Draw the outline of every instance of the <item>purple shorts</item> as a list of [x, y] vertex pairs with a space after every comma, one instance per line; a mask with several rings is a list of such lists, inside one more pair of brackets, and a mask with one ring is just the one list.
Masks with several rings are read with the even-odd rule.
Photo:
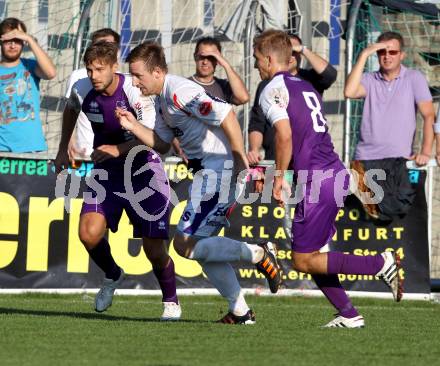
[[292, 239], [291, 244], [293, 252], [304, 253], [310, 253], [319, 250], [330, 241], [336, 231], [335, 224], [335, 219], [345, 200], [345, 193], [349, 183], [349, 173], [344, 169], [336, 172], [337, 178], [328, 178], [322, 181], [320, 185], [313, 182], [309, 182], [304, 185], [305, 192], [304, 199], [296, 205], [294, 218], [292, 224]]
[[[143, 164], [133, 164], [132, 172], [128, 180], [124, 181], [124, 170], [121, 164], [96, 166], [96, 169], [105, 169], [108, 173], [108, 180], [103, 180], [95, 177], [96, 182], [98, 182], [105, 191], [105, 199], [98, 204], [95, 190], [89, 186], [87, 190], [94, 198], [83, 202], [81, 215], [91, 212], [97, 212], [101, 214], [106, 218], [107, 226], [112, 232], [117, 232], [120, 219], [124, 209], [133, 227], [133, 237], [140, 237], [168, 239], [169, 219], [169, 184], [164, 169], [160, 163], [149, 161], [148, 164], [149, 169], [137, 175], [132, 174], [140, 168]], [[142, 189], [146, 192], [140, 197], [135, 197]], [[118, 196], [115, 192], [124, 193], [125, 197]]]

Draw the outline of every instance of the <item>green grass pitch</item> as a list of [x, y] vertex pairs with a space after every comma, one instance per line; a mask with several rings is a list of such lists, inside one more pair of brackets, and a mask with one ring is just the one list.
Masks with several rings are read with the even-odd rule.
[[214, 323], [227, 308], [220, 296], [182, 296], [183, 318], [179, 323], [162, 323], [157, 320], [163, 310], [158, 296], [115, 296], [113, 305], [106, 313], [98, 314], [93, 311], [93, 295], [54, 295], [40, 294], [4, 295], [0, 296], [0, 365], [148, 365], [163, 366], [186, 365], [326, 365], [440, 365], [440, 304], [420, 301], [404, 301], [398, 305], [388, 300], [354, 299], [355, 304], [366, 319], [366, 329], [324, 329], [319, 327], [332, 319], [333, 310], [324, 298], [284, 297], [263, 297], [247, 296], [248, 302], [256, 312], [257, 324], [252, 326], [233, 326]]

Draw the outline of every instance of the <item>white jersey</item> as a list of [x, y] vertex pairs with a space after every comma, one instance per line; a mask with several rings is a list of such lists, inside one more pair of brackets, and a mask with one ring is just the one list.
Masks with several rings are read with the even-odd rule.
[[[79, 151], [85, 150], [85, 155], [90, 155], [93, 150], [93, 140], [94, 136], [92, 128], [90, 122], [83, 112], [81, 111], [78, 116], [76, 123], [75, 138], [76, 136], [76, 149]], [[70, 97], [73, 85], [77, 83], [79, 80], [83, 80], [77, 84], [78, 93], [82, 93], [84, 88], [89, 90], [89, 86], [85, 87], [87, 85], [91, 85], [90, 81], [87, 75], [87, 70], [84, 68], [73, 71], [67, 82], [66, 86], [66, 90], [65, 97], [67, 101]], [[85, 94], [81, 97], [84, 98]]]
[[200, 159], [204, 168], [222, 171], [224, 160], [232, 160], [232, 156], [229, 142], [220, 125], [231, 110], [232, 106], [222, 101], [209, 96], [201, 86], [185, 78], [168, 74], [165, 78], [164, 86], [159, 97], [163, 123], [156, 123], [155, 131], [161, 139], [170, 143], [174, 137], [178, 138], [181, 147], [189, 159]]

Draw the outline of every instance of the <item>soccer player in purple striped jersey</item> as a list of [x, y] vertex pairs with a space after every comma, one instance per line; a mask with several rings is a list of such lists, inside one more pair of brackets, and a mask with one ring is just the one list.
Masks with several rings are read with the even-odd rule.
[[311, 84], [290, 74], [288, 70], [292, 50], [288, 34], [277, 30], [267, 30], [254, 39], [255, 66], [259, 71], [261, 78], [270, 80], [260, 96], [260, 104], [266, 117], [273, 125], [275, 129], [276, 168], [280, 174], [274, 179], [273, 196], [281, 205], [285, 199], [282, 193], [284, 182], [283, 174], [292, 159], [294, 175], [303, 188], [304, 198], [297, 204], [292, 226], [292, 251], [293, 265], [296, 270], [311, 274], [317, 285], [338, 312], [336, 316], [326, 327], [346, 327], [353, 328], [364, 327], [364, 320], [353, 305], [339, 281], [338, 274], [378, 275], [391, 289], [396, 301], [400, 301], [402, 290], [399, 275], [400, 260], [395, 252], [387, 252], [373, 256], [358, 256], [335, 252], [326, 252], [327, 244], [335, 232], [334, 224], [339, 208], [348, 192], [349, 175], [333, 148], [326, 121], [322, 111], [322, 99]]
[[[168, 253], [166, 243], [168, 237], [169, 215], [169, 185], [158, 154], [152, 150], [144, 149], [133, 156], [130, 168], [127, 156], [131, 149], [142, 143], [122, 128], [116, 115], [117, 108], [123, 108], [134, 114], [141, 124], [153, 128], [160, 115], [156, 112], [154, 99], [142, 96], [138, 88], [133, 87], [131, 77], [117, 73], [118, 66], [117, 59], [118, 47], [114, 43], [102, 41], [94, 44], [87, 49], [84, 55], [84, 60], [89, 80], [79, 80], [80, 85], [74, 84], [68, 102], [69, 110], [75, 115], [74, 122], [81, 109], [89, 120], [94, 133], [93, 152], [91, 156], [97, 169], [103, 169], [108, 176], [95, 178], [105, 191], [105, 196], [102, 202], [98, 199], [98, 190], [90, 186], [88, 190], [94, 200], [84, 200], [79, 225], [79, 237], [92, 259], [106, 273], [103, 285], [95, 299], [95, 311], [103, 312], [111, 305], [115, 289], [123, 282], [124, 272], [116, 263], [111, 253], [109, 244], [104, 236], [107, 228], [116, 233], [124, 209], [133, 226], [134, 237], [142, 238], [144, 252], [152, 264], [153, 270], [162, 290], [164, 311], [160, 320], [179, 320], [181, 311], [177, 297], [174, 264]], [[128, 191], [127, 182], [135, 193], [150, 187], [150, 195], [135, 205], [131, 199], [118, 194]], [[63, 131], [62, 141], [68, 142], [74, 126]], [[66, 150], [61, 156], [67, 157], [67, 143], [59, 146]], [[125, 172], [128, 166], [128, 181]], [[61, 170], [63, 166], [57, 166], [57, 171]], [[139, 170], [146, 167], [143, 172]]]

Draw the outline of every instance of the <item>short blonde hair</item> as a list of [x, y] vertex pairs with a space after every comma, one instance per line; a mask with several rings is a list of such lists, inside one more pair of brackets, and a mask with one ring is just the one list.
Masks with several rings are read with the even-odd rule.
[[271, 55], [275, 56], [280, 63], [284, 63], [288, 64], [292, 55], [292, 46], [288, 34], [283, 31], [273, 29], [269, 29], [254, 38], [254, 48], [259, 51], [262, 55], [266, 56]]

